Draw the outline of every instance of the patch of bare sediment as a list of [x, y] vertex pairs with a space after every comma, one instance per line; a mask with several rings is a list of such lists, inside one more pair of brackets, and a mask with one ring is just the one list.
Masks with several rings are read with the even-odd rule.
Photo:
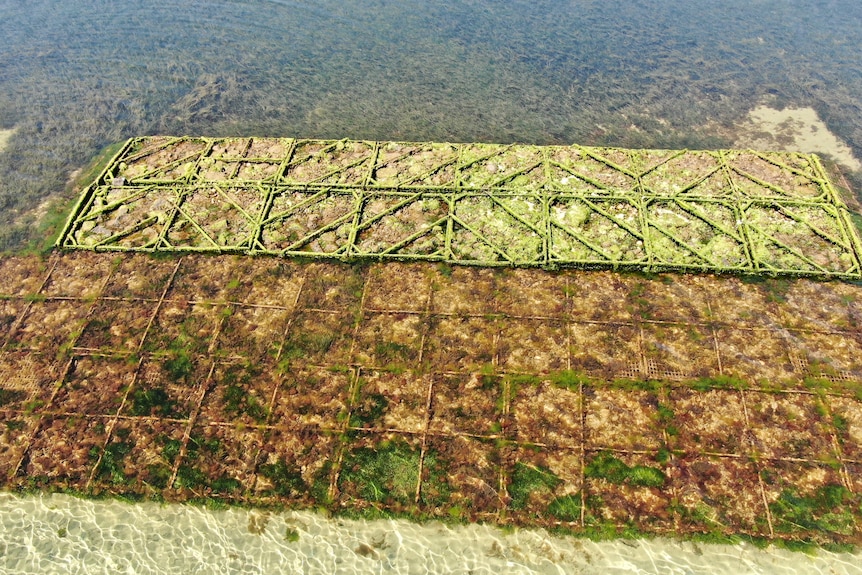
[[816, 153], [829, 156], [840, 164], [853, 171], [862, 169], [862, 162], [856, 158], [848, 145], [832, 133], [812, 108], [787, 108], [779, 110], [762, 105], [751, 110], [747, 118], [738, 128], [737, 138], [733, 147], [749, 148], [763, 150], [788, 151], [807, 153]]
[[0, 153], [4, 150], [8, 142], [14, 134], [16, 130], [14, 128], [12, 129], [0, 130]]

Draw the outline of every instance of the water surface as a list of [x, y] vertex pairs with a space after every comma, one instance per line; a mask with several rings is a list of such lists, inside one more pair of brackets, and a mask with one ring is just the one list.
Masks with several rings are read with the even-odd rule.
[[18, 496], [0, 493], [0, 571], [46, 575], [54, 573], [135, 573], [139, 575], [165, 573], [279, 573], [338, 574], [381, 573], [416, 574], [434, 573], [485, 574], [566, 574], [571, 573], [632, 574], [655, 573], [688, 575], [819, 574], [862, 574], [862, 553], [842, 554], [819, 551], [813, 556], [772, 548], [762, 550], [747, 544], [709, 545], [662, 539], [602, 542], [553, 536], [542, 530], [525, 530], [506, 533], [488, 525], [450, 526], [434, 523], [419, 525], [403, 521], [330, 520], [313, 512], [266, 513], [241, 509], [214, 511], [185, 505], [129, 504], [117, 501], [86, 501], [63, 495]]
[[[724, 147], [736, 140], [735, 127], [757, 106], [810, 108], [859, 159], [862, 153], [862, 4], [855, 0], [725, 0], [719, 3], [672, 0], [239, 0], [151, 2], [88, 0], [0, 0], [0, 140], [9, 138], [0, 154], [0, 250], [17, 248], [39, 233], [33, 225], [49, 199], [73, 196], [66, 181], [106, 144], [137, 135], [156, 133], [505, 142], [660, 147]], [[249, 533], [249, 511], [207, 512], [198, 508], [87, 502], [58, 496], [26, 497], [0, 496], [0, 566], [11, 572], [268, 572], [275, 565], [307, 572], [382, 572], [467, 571], [493, 573], [622, 572], [737, 573], [858, 572], [859, 558], [822, 553], [815, 558], [747, 547], [712, 548], [669, 542], [619, 542], [599, 545], [530, 531], [508, 536], [485, 526], [465, 528], [336, 522], [303, 512], [270, 519], [259, 534]], [[291, 524], [301, 534], [298, 543], [284, 541]], [[862, 172], [850, 177], [862, 189]]]
[[17, 128], [0, 160], [0, 248], [17, 246], [31, 235], [32, 210], [48, 197], [60, 196], [70, 173], [88, 161], [104, 145], [130, 136], [156, 133], [429, 140], [602, 144], [638, 147], [715, 147], [731, 145], [734, 126], [756, 105], [812, 107], [831, 130], [862, 158], [862, 59], [862, 5], [852, 0], [728, 0], [703, 4], [676, 0], [469, 0], [434, 2], [415, 0], [179, 0], [171, 3], [87, 0], [77, 2], [0, 0], [0, 130]]

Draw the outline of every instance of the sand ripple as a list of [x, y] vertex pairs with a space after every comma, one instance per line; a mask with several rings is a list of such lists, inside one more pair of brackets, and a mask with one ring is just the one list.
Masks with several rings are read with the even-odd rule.
[[89, 501], [58, 494], [23, 496], [3, 492], [0, 496], [0, 572], [49, 574], [54, 573], [208, 573], [243, 574], [266, 573], [413, 573], [540, 574], [575, 573], [769, 574], [824, 573], [841, 574], [862, 573], [862, 553], [838, 554], [822, 551], [813, 556], [776, 549], [761, 550], [748, 545], [702, 545], [662, 539], [597, 543], [580, 539], [554, 537], [541, 530], [525, 530], [508, 533], [485, 525], [449, 526], [433, 523], [418, 525], [403, 521], [361, 521], [330, 519], [312, 512], [287, 512], [274, 514], [243, 509], [211, 510], [184, 505], [128, 504], [116, 501]]

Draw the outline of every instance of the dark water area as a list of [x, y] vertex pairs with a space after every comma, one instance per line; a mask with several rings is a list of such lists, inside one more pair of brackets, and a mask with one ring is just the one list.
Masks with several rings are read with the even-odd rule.
[[862, 158], [862, 5], [852, 0], [729, 0], [717, 3], [670, 0], [453, 0], [434, 2], [411, 0], [179, 0], [169, 3], [116, 0], [38, 1], [0, 0], [0, 129], [16, 129], [0, 157], [0, 250], [19, 247], [34, 236], [36, 213], [46, 199], [68, 197], [67, 179], [107, 144], [133, 136], [163, 133], [221, 136], [246, 135], [370, 139], [474, 141], [688, 148], [730, 146], [732, 129], [755, 106], [766, 101], [771, 107], [813, 107], [831, 130]]

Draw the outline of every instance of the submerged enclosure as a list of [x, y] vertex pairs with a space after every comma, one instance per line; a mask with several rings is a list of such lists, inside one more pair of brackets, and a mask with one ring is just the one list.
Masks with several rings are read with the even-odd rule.
[[385, 259], [433, 261], [488, 266], [574, 267], [862, 278], [860, 244], [846, 210], [815, 155], [734, 150], [712, 151], [635, 150], [565, 146], [379, 142], [249, 138], [230, 139], [152, 137], [130, 139], [81, 198], [57, 244], [64, 248], [164, 252], [250, 253], [348, 260]]
[[[742, 151], [669, 151], [511, 145], [154, 137], [129, 140], [83, 193], [57, 244], [78, 252], [0, 260], [0, 421], [0, 473], [6, 488], [63, 490], [127, 498], [306, 507], [365, 517], [396, 516], [544, 527], [597, 537], [646, 534], [678, 534], [724, 541], [741, 535], [795, 545], [857, 545], [862, 532], [862, 286], [841, 280], [862, 278], [859, 242], [845, 208], [815, 155]], [[657, 269], [714, 273], [653, 275]], [[251, 258], [246, 254], [297, 256], [291, 259]]]
[[862, 287], [850, 283], [669, 274], [660, 276], [598, 271], [459, 267], [424, 262], [357, 265], [224, 255], [167, 256], [82, 252], [0, 260], [0, 475], [3, 489], [56, 490], [139, 499], [318, 508], [363, 517], [398, 516], [543, 527], [596, 537], [673, 534], [723, 541], [742, 535], [797, 544], [859, 543], [862, 531]]

